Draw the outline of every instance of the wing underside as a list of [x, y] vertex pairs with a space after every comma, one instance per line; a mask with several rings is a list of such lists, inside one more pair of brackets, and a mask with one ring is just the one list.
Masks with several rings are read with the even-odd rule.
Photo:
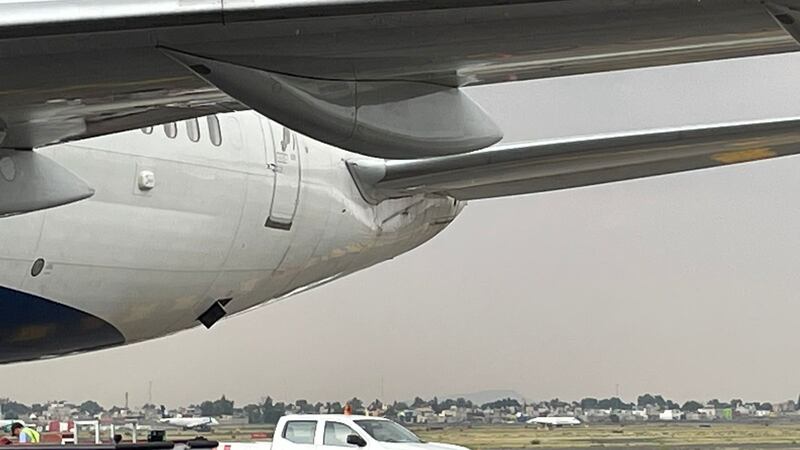
[[311, 137], [364, 154], [398, 159], [466, 153], [486, 146], [502, 137], [489, 117], [460, 90], [462, 86], [795, 51], [799, 46], [792, 36], [798, 1], [722, 0], [441, 0], [116, 0], [13, 0], [0, 2], [0, 98], [0, 147], [26, 149], [220, 111], [252, 108]]

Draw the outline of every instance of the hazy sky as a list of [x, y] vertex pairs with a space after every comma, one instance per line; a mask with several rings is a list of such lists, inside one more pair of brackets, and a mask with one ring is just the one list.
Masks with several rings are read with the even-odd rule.
[[[102, 405], [122, 404], [126, 390], [135, 406], [146, 402], [151, 380], [153, 401], [173, 406], [225, 395], [242, 405], [268, 395], [284, 400], [333, 400], [353, 397], [395, 399], [511, 388], [531, 399], [613, 395], [617, 384], [626, 398], [648, 391], [680, 400], [740, 397], [770, 401], [798, 397], [800, 334], [800, 158], [789, 158], [721, 169], [560, 192], [471, 203], [452, 226], [428, 244], [402, 257], [287, 301], [221, 322], [210, 331], [199, 329], [151, 342], [77, 357], [0, 367], [0, 395], [26, 401], [97, 399]], [[510, 141], [697, 123], [800, 115], [800, 56], [776, 56], [746, 60], [521, 83], [469, 90], [505, 130]]]

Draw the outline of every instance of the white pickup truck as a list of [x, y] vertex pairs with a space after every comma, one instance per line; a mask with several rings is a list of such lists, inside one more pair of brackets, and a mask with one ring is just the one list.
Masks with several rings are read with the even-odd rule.
[[384, 418], [350, 415], [288, 415], [278, 420], [270, 449], [265, 444], [220, 443], [219, 450], [340, 450], [344, 448], [372, 450], [469, 450], [464, 447], [449, 444], [431, 443], [423, 441], [410, 431], [397, 423]]

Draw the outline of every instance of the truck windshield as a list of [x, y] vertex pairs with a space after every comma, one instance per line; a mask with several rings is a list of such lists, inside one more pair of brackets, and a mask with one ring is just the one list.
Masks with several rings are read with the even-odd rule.
[[356, 420], [355, 423], [365, 430], [370, 436], [378, 441], [392, 443], [418, 443], [422, 442], [419, 438], [410, 431], [396, 423], [388, 420]]

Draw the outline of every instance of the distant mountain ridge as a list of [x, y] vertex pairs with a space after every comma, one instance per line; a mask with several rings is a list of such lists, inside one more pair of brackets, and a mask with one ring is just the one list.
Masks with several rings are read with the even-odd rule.
[[454, 394], [439, 396], [438, 397], [440, 401], [444, 399], [454, 399], [463, 398], [472, 402], [473, 404], [480, 405], [502, 399], [511, 398], [522, 402], [523, 396], [516, 391], [512, 390], [487, 390], [470, 393], [462, 394]]

